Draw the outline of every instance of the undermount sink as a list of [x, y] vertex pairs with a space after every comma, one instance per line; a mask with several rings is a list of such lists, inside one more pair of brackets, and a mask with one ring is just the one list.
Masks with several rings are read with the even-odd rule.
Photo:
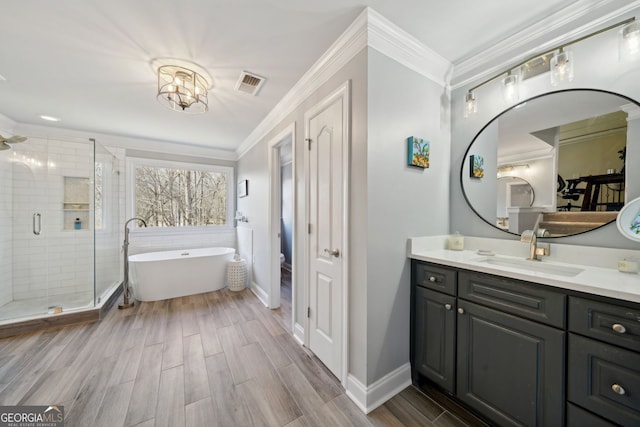
[[560, 265], [551, 264], [543, 262], [526, 260], [497, 257], [489, 257], [478, 260], [479, 262], [493, 265], [513, 268], [542, 273], [557, 275], [561, 276], [572, 277], [577, 275], [584, 271], [583, 269]]

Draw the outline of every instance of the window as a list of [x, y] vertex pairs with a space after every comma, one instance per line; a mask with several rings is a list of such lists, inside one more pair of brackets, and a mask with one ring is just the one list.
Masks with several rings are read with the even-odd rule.
[[229, 202], [231, 199], [230, 195], [233, 188], [233, 169], [228, 167], [161, 161], [136, 159], [131, 162], [130, 177], [135, 179], [129, 184], [133, 197], [131, 203], [133, 210], [133, 216], [143, 218], [149, 227], [161, 228], [176, 227], [223, 227], [232, 225]]

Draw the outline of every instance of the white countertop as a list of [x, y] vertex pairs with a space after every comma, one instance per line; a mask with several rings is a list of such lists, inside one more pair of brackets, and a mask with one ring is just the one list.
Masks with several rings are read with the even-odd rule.
[[[410, 258], [429, 262], [538, 283], [550, 286], [640, 303], [640, 274], [619, 272], [617, 268], [617, 259], [639, 260], [640, 251], [551, 244], [551, 257], [543, 257], [541, 263], [553, 267], [577, 269], [583, 270], [574, 276], [567, 276], [509, 266], [490, 264], [486, 262], [487, 258], [497, 258], [508, 261], [522, 262], [528, 254], [529, 245], [518, 241], [465, 237], [465, 250], [459, 251], [445, 249], [447, 236], [434, 236], [409, 239], [408, 254]], [[488, 249], [496, 255], [489, 257], [478, 253], [478, 249]], [[576, 263], [575, 260], [581, 260], [585, 263]], [[554, 258], [554, 248], [556, 253]]]

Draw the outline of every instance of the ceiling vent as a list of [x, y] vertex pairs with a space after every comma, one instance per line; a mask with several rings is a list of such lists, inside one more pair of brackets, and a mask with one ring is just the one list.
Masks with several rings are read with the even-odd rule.
[[236, 84], [235, 89], [237, 91], [253, 95], [257, 95], [257, 94], [265, 81], [265, 78], [248, 72], [243, 70]]

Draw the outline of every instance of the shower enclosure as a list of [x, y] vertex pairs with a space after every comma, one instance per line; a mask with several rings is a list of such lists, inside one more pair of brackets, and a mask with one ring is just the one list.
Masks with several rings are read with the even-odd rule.
[[99, 306], [120, 282], [119, 221], [119, 160], [94, 140], [78, 142], [30, 137], [27, 141], [12, 145], [10, 150], [0, 151], [0, 225], [0, 324], [9, 322], [91, 308]]

